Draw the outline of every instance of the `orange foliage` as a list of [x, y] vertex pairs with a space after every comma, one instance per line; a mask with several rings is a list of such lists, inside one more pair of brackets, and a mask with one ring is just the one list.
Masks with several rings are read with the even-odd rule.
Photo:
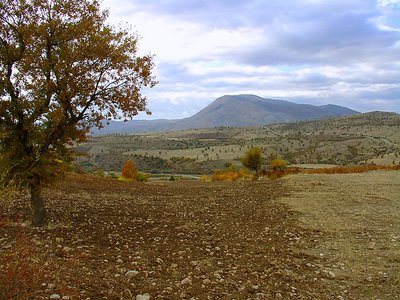
[[367, 165], [363, 166], [359, 165], [361, 166], [342, 166], [331, 168], [325, 168], [306, 170], [305, 173], [308, 174], [340, 174], [361, 173], [370, 171], [381, 170], [400, 170], [400, 165], [393, 166], [375, 165]]
[[136, 179], [137, 177], [137, 171], [135, 163], [131, 160], [127, 160], [124, 165], [122, 171], [122, 177], [126, 178], [127, 179]]
[[237, 172], [231, 171], [225, 171], [219, 170], [215, 171], [213, 175], [211, 177], [211, 181], [233, 181], [237, 180], [241, 178], [246, 178], [250, 176], [247, 170], [245, 169], [241, 169], [241, 170]]
[[45, 264], [45, 260], [39, 259], [37, 254], [36, 247], [32, 240], [26, 236], [21, 234], [16, 237], [16, 240], [14, 246], [4, 253], [1, 258], [0, 261], [3, 266], [2, 270], [0, 273], [0, 286], [2, 287], [0, 293], [0, 299], [28, 299], [33, 296], [34, 291], [40, 288], [40, 285], [49, 266]]
[[375, 165], [369, 165], [363, 166], [341, 166], [330, 168], [306, 169], [308, 170], [297, 168], [288, 168], [284, 170], [274, 170], [264, 171], [260, 174], [263, 176], [267, 176], [271, 179], [275, 179], [283, 177], [289, 175], [301, 173], [308, 174], [343, 174], [360, 173], [378, 170], [400, 170], [400, 165], [393, 166]]

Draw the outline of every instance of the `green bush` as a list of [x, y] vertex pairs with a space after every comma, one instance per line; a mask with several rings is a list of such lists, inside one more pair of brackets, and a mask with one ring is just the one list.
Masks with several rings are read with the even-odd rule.
[[143, 172], [138, 172], [136, 177], [137, 181], [142, 182], [147, 182], [149, 177], [148, 174], [142, 173]]

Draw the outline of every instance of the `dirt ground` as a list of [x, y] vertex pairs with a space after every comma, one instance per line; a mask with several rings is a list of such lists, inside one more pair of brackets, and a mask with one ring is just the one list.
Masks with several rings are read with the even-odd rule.
[[[58, 296], [63, 299], [140, 299], [140, 295], [148, 294], [153, 299], [400, 299], [400, 172], [393, 171], [351, 175], [300, 175], [273, 181], [267, 180], [240, 182], [206, 183], [193, 181], [135, 184], [81, 175], [71, 175], [55, 187], [45, 190], [50, 225], [38, 230], [24, 224], [31, 217], [26, 196], [20, 196], [16, 202], [3, 204], [0, 216], [0, 284], [0, 299], [47, 299]], [[20, 260], [26, 245], [30, 245], [34, 258], [29, 260], [28, 272], [9, 272]], [[10, 295], [12, 288], [19, 288], [20, 294]], [[36, 274], [35, 280], [28, 279]]]
[[302, 227], [313, 230], [320, 230], [323, 234], [323, 238], [318, 241], [315, 246], [304, 249], [304, 253], [321, 257], [321, 269], [330, 270], [336, 279], [332, 282], [345, 299], [351, 298], [360, 299], [400, 299], [400, 171], [389, 172], [376, 171], [362, 174], [328, 175], [305, 175], [285, 178], [283, 184], [293, 192], [281, 201], [286, 204], [296, 213]]

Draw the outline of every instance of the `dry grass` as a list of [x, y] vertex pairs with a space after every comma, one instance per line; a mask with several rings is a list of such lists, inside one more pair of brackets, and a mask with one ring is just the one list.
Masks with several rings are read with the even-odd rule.
[[385, 165], [367, 165], [365, 166], [343, 166], [331, 168], [326, 168], [307, 170], [304, 172], [307, 174], [341, 174], [362, 173], [371, 171], [382, 170], [400, 170], [400, 165], [391, 166]]
[[395, 170], [400, 170], [400, 165], [388, 166], [390, 165], [366, 165], [362, 166], [341, 166], [330, 168], [303, 169], [297, 167], [295, 168], [289, 168], [281, 170], [279, 169], [273, 169], [266, 171], [262, 171], [261, 174], [262, 176], [266, 176], [270, 179], [276, 179], [281, 178], [285, 176], [297, 174], [301, 173], [304, 174], [346, 174], [363, 173], [371, 171], [384, 170], [388, 171]]
[[1, 252], [0, 260], [1, 264], [0, 281], [1, 290], [0, 295], [0, 299], [31, 299], [35, 291], [39, 289], [45, 274], [50, 267], [50, 263], [46, 261], [44, 257], [38, 253], [35, 243], [26, 234], [17, 234], [14, 245], [2, 254]]

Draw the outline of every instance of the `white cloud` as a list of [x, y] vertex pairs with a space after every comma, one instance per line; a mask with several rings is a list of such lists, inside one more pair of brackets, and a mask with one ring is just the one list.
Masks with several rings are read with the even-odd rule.
[[142, 53], [155, 53], [156, 73], [159, 83], [154, 90], [149, 91], [149, 106], [154, 113], [152, 118], [181, 117], [194, 113], [216, 98], [225, 94], [252, 93], [265, 97], [285, 99], [306, 103], [325, 104], [329, 101], [364, 111], [372, 109], [372, 103], [379, 103], [381, 111], [383, 102], [389, 110], [397, 109], [400, 113], [400, 52], [400, 0], [251, 0], [209, 0], [197, 1], [175, 0], [164, 1], [150, 0], [146, 1], [132, 0], [104, 0], [103, 7], [110, 7], [110, 20], [114, 23], [125, 22], [133, 25], [142, 38], [139, 45]]

